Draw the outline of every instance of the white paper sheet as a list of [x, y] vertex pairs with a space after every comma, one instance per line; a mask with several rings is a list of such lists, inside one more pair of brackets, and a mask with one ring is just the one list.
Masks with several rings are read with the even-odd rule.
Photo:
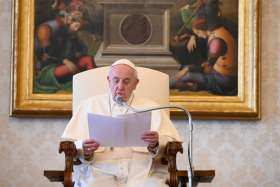
[[92, 138], [99, 142], [103, 146], [117, 147], [132, 146], [140, 147], [147, 146], [145, 142], [141, 138], [142, 133], [145, 131], [150, 130], [151, 122], [151, 112], [144, 112], [142, 113], [137, 113], [122, 115], [117, 117], [113, 117], [88, 113], [88, 120], [89, 132], [90, 138]]

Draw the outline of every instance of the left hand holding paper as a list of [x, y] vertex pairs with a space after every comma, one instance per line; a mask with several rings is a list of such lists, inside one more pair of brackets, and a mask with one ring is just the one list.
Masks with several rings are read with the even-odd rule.
[[83, 143], [83, 148], [84, 156], [91, 156], [98, 148], [100, 146], [98, 142], [93, 139], [86, 139], [88, 140], [84, 140]]
[[142, 134], [141, 138], [144, 142], [148, 144], [148, 146], [149, 146], [153, 147], [157, 145], [159, 140], [159, 136], [157, 131], [146, 131]]

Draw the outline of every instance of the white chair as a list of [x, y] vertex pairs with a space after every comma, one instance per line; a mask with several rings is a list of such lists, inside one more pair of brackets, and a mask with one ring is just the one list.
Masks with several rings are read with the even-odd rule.
[[[108, 85], [107, 78], [109, 67], [101, 67], [98, 68], [82, 72], [73, 76], [73, 97], [72, 112], [75, 113], [77, 108], [81, 102], [89, 97], [100, 94], [108, 92], [109, 87]], [[135, 89], [135, 94], [143, 96], [151, 99], [155, 101], [161, 105], [167, 105], [169, 102], [169, 77], [167, 74], [154, 70], [146, 68], [141, 67], [137, 67], [138, 76], [140, 80], [136, 90]], [[64, 141], [60, 143], [59, 153], [64, 152], [65, 154], [65, 170], [61, 171], [47, 170], [44, 171], [44, 175], [52, 182], [63, 182], [65, 187], [73, 187], [72, 178], [73, 164], [80, 164], [75, 162], [73, 158], [77, 155], [77, 151], [74, 143], [70, 141]], [[168, 164], [168, 170], [170, 174], [167, 184], [173, 187], [178, 186], [178, 181], [176, 163], [176, 154], [183, 151], [181, 142], [173, 141], [167, 144], [166, 148], [165, 157], [162, 158], [162, 164]]]

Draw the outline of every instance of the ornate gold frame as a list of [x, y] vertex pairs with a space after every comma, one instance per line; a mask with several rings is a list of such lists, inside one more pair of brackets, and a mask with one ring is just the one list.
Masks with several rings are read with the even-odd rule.
[[[239, 40], [238, 46], [239, 50], [238, 63], [239, 70], [238, 75], [238, 96], [186, 96], [179, 92], [172, 93], [170, 97], [171, 103], [185, 107], [191, 112], [194, 118], [205, 119], [260, 119], [260, 82], [261, 72], [260, 61], [261, 13], [261, 0], [243, 0], [239, 2]], [[34, 0], [13, 0], [13, 33], [12, 37], [13, 43], [13, 58], [11, 78], [11, 100], [10, 115], [15, 116], [69, 116], [71, 113], [71, 94], [58, 93], [56, 94], [36, 94], [32, 93], [33, 79], [33, 71], [34, 23]], [[177, 110], [174, 110], [170, 113], [177, 116], [183, 113]]]

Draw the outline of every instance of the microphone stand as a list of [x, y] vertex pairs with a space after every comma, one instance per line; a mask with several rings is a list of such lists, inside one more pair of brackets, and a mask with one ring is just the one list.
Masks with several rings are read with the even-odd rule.
[[189, 131], [189, 135], [188, 152], [188, 156], [189, 170], [187, 170], [187, 174], [188, 178], [189, 186], [192, 187], [193, 177], [193, 169], [192, 162], [193, 157], [192, 153], [193, 139], [192, 141], [193, 135], [193, 127], [191, 114], [184, 108], [177, 106], [173, 105], [169, 105], [157, 107], [150, 108], [142, 110], [138, 110], [128, 105], [127, 104], [122, 98], [119, 97], [116, 99], [118, 103], [130, 109], [134, 112], [138, 113], [147, 112], [155, 110], [157, 110], [171, 108], [179, 109], [184, 111], [186, 115], [188, 120]]

